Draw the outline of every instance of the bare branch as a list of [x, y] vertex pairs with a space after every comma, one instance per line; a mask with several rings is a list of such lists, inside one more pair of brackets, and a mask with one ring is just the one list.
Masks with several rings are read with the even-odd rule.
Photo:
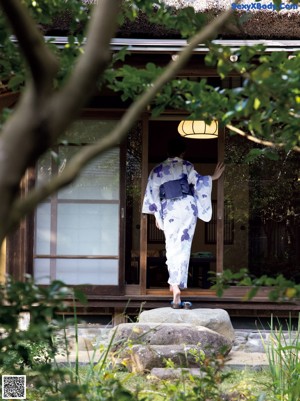
[[[240, 129], [229, 124], [226, 125], [227, 128], [243, 137], [247, 138], [246, 139], [258, 144], [269, 147], [274, 148], [281, 148], [285, 146], [285, 144], [283, 143], [276, 143], [258, 138], [251, 135], [245, 132]], [[297, 152], [300, 152], [300, 148], [299, 146], [295, 146], [291, 149]]]
[[67, 185], [77, 177], [83, 167], [90, 161], [104, 151], [115, 145], [125, 137], [130, 129], [134, 124], [150, 102], [152, 101], [157, 93], [163, 86], [163, 85], [176, 76], [176, 75], [188, 60], [197, 45], [211, 39], [226, 22], [233, 11], [228, 10], [218, 17], [192, 38], [190, 42], [183, 51], [178, 54], [179, 57], [169, 63], [169, 65], [148, 90], [141, 95], [140, 98], [133, 103], [113, 131], [104, 138], [78, 152], [67, 165], [62, 174], [54, 178], [47, 184], [34, 190], [24, 199], [18, 200], [12, 208], [10, 219], [11, 226], [14, 226], [21, 218], [34, 209], [37, 204], [62, 187]]
[[0, 0], [0, 5], [10, 23], [17, 38], [19, 45], [30, 68], [32, 79], [36, 88], [36, 91], [40, 93], [50, 89], [52, 86], [52, 80], [58, 69], [58, 61], [45, 44], [43, 37], [36, 26], [35, 21], [30, 16], [20, 0]]

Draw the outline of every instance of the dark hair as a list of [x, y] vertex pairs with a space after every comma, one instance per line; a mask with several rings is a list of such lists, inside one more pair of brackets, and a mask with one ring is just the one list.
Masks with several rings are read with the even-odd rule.
[[167, 152], [169, 157], [174, 157], [179, 156], [186, 151], [186, 144], [184, 140], [180, 137], [175, 137], [177, 138], [172, 138], [168, 143]]

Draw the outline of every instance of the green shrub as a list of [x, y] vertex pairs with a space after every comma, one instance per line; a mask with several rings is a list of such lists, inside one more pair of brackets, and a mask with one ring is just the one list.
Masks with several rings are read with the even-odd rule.
[[[26, 374], [29, 399], [31, 388], [36, 395], [38, 389], [38, 395], [35, 399], [42, 399], [46, 401], [53, 399], [60, 400], [77, 400], [79, 395], [84, 392], [82, 386], [78, 384], [71, 373], [64, 367], [60, 367], [53, 364], [53, 359], [58, 350], [59, 345], [55, 341], [57, 330], [63, 328], [66, 322], [58, 319], [58, 313], [65, 311], [68, 307], [66, 299], [73, 301], [76, 296], [83, 300], [82, 296], [70, 289], [63, 283], [59, 281], [54, 281], [47, 287], [40, 287], [35, 284], [30, 276], [26, 276], [24, 282], [18, 282], [8, 278], [6, 283], [0, 286], [0, 364], [2, 374]], [[30, 317], [29, 327], [25, 330], [21, 330], [19, 326], [20, 318], [24, 313], [28, 313]]]

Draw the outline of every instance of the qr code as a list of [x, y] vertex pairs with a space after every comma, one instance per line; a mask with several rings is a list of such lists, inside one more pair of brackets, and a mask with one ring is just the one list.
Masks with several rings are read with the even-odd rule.
[[3, 375], [2, 378], [2, 399], [26, 399], [26, 376], [24, 375]]

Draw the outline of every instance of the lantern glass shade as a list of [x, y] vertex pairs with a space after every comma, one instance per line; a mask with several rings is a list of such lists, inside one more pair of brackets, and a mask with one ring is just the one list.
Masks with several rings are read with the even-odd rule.
[[187, 138], [200, 139], [209, 139], [218, 137], [218, 122], [215, 120], [212, 121], [211, 124], [207, 124], [203, 121], [197, 120], [194, 121], [190, 120], [182, 120], [178, 126], [178, 131], [180, 135]]

